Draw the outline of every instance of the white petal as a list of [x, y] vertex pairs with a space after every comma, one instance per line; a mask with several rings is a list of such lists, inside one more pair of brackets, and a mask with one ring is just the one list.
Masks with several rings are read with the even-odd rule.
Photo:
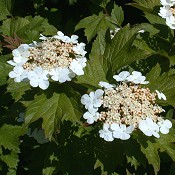
[[14, 78], [18, 75], [13, 71], [10, 71], [12, 72], [9, 72], [9, 76], [10, 78]]
[[95, 92], [95, 98], [101, 98], [103, 96], [104, 92], [103, 90], [99, 89], [98, 88]]
[[163, 134], [168, 134], [169, 133], [169, 129], [167, 127], [163, 126], [160, 127], [160, 132]]
[[30, 80], [30, 85], [33, 87], [37, 87], [39, 85], [38, 81], [33, 78], [31, 79]]
[[130, 134], [133, 132], [134, 128], [134, 126], [130, 125], [132, 126], [128, 126], [126, 129], [126, 131], [129, 135]]
[[166, 119], [164, 122], [164, 124], [167, 128], [171, 128], [172, 126], [172, 125], [171, 121], [170, 121]]
[[118, 124], [116, 123], [112, 123], [111, 125], [111, 129], [114, 131], [120, 131], [121, 130]]
[[128, 140], [130, 137], [130, 135], [124, 132], [124, 133], [121, 134], [120, 139], [123, 140]]
[[45, 80], [43, 80], [39, 82], [39, 87], [44, 90], [48, 88], [49, 86], [49, 81]]
[[141, 72], [135, 71], [133, 71], [132, 74], [135, 78], [135, 79], [140, 77], [141, 76], [142, 76]]
[[151, 133], [157, 138], [159, 138], [161, 136], [156, 132]]

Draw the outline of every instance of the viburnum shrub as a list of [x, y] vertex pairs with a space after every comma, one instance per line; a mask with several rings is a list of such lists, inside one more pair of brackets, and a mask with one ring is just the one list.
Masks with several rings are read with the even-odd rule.
[[128, 175], [132, 174], [145, 175], [170, 175], [175, 173], [175, 131], [174, 126], [175, 114], [174, 110], [175, 102], [175, 0], [90, 0], [82, 1], [74, 0], [60, 1], [32, 0], [26, 1], [18, 0], [0, 0], [0, 50], [1, 54], [0, 59], [0, 115], [0, 174], [5, 175], [114, 175]]

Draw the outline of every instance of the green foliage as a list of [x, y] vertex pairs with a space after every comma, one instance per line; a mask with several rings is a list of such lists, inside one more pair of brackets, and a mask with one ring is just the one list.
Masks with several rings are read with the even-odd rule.
[[73, 122], [78, 122], [79, 120], [71, 101], [65, 93], [53, 93], [50, 98], [46, 96], [48, 95], [44, 94], [36, 96], [32, 103], [30, 104], [29, 105], [26, 114], [25, 120], [25, 124], [29, 125], [31, 123], [41, 118], [43, 119], [42, 128], [44, 129], [46, 137], [50, 139], [51, 139], [54, 132], [59, 132], [60, 127], [60, 123], [64, 121], [65, 120], [69, 120]]
[[83, 76], [77, 77], [77, 82], [85, 85], [89, 85], [91, 86], [98, 87], [98, 83], [101, 81], [106, 81], [106, 78], [104, 66], [108, 66], [106, 65], [104, 65], [103, 62], [102, 57], [103, 57], [106, 44], [105, 39], [105, 33], [104, 31], [100, 31], [96, 39], [93, 44], [92, 51], [90, 55], [90, 58], [85, 69], [85, 72]]
[[113, 8], [111, 13], [111, 17], [116, 25], [121, 27], [122, 24], [124, 20], [124, 13], [122, 9], [122, 7], [118, 6], [115, 4], [114, 3], [114, 8]]
[[113, 74], [118, 70], [134, 61], [145, 58], [146, 57], [150, 54], [146, 52], [138, 49], [132, 46], [132, 44], [134, 40], [136, 37], [138, 30], [138, 28], [134, 28], [130, 29], [131, 28], [127, 25], [116, 34], [111, 42], [106, 47], [103, 59], [106, 65], [111, 65], [112, 73]]
[[6, 85], [7, 78], [9, 73], [11, 69], [11, 66], [9, 64], [2, 62], [1, 63], [1, 58], [0, 61], [0, 86], [4, 85], [5, 83]]
[[147, 0], [134, 0], [134, 3], [130, 3], [131, 6], [132, 4], [132, 6], [137, 8], [145, 12], [153, 12], [153, 11], [156, 6], [160, 6], [160, 1], [158, 0], [151, 0], [153, 1]]
[[19, 17], [17, 18], [12, 18], [4, 20], [2, 26], [0, 27], [2, 34], [9, 36], [14, 36], [14, 32], [15, 33], [25, 42], [31, 42], [37, 40], [38, 40], [39, 34], [42, 33], [46, 35], [53, 35], [57, 32], [56, 28], [48, 23], [47, 19], [45, 19], [39, 16], [36, 16], [32, 18], [32, 16], [27, 16], [24, 18]]
[[111, 26], [110, 22], [107, 20], [108, 18], [105, 14], [101, 13], [100, 12], [98, 16], [96, 15], [95, 14], [89, 17], [87, 17], [81, 20], [76, 26], [75, 30], [78, 30], [82, 28], [85, 28], [84, 32], [87, 37], [88, 42], [94, 37], [95, 37], [98, 32], [102, 30], [106, 30], [105, 31], [110, 27], [108, 26]]
[[1, 21], [7, 18], [7, 16], [11, 16], [12, 8], [14, 1], [15, 0], [0, 0], [0, 21]]
[[103, 1], [101, 5], [105, 10], [105, 13], [101, 12], [97, 15], [93, 14], [92, 16], [87, 17], [83, 19], [76, 25], [75, 30], [78, 30], [82, 28], [85, 28], [84, 33], [85, 31], [85, 35], [87, 38], [88, 42], [92, 40], [101, 30], [107, 31], [107, 29], [112, 29], [116, 27], [116, 25], [119, 27], [121, 27], [122, 24], [124, 19], [124, 13], [121, 7], [117, 6], [114, 2], [114, 7], [111, 13], [111, 17], [108, 13], [105, 7], [108, 2], [109, 1]]
[[[0, 160], [7, 164], [7, 165], [9, 169], [9, 173], [11, 170], [11, 172], [15, 170], [13, 169], [17, 169], [18, 161], [19, 163], [19, 158], [17, 153], [20, 153], [19, 144], [20, 144], [19, 140], [19, 136], [23, 135], [25, 132], [25, 128], [24, 130], [21, 126], [13, 125], [15, 126], [11, 125], [4, 124], [0, 129], [0, 138], [1, 142], [0, 143]], [[5, 153], [7, 152], [4, 150], [9, 150], [9, 153]]]
[[[167, 26], [164, 20], [158, 14], [160, 5], [160, 0], [133, 0], [126, 8], [126, 1], [96, 0], [79, 1], [77, 0], [55, 1], [38, 0], [28, 1], [0, 0], [0, 33], [5, 36], [0, 36], [0, 50], [1, 54], [0, 59], [0, 115], [0, 174], [5, 175], [28, 174], [37, 175], [41, 174], [46, 175], [58, 174], [63, 175], [115, 175], [124, 174], [129, 175], [144, 174], [173, 175], [175, 168], [174, 164], [175, 160], [175, 125], [174, 118], [175, 96], [175, 38], [174, 31]], [[166, 95], [167, 100], [155, 100], [167, 111], [161, 114], [174, 124], [169, 133], [165, 135], [161, 134], [159, 139], [148, 137], [136, 131], [132, 134], [130, 139], [125, 141], [116, 139], [112, 142], [107, 142], [100, 138], [98, 133], [102, 123], [90, 125], [86, 123], [83, 117], [84, 112], [80, 100], [83, 94], [101, 87], [98, 82], [103, 81], [113, 83], [113, 75], [127, 69], [141, 71], [150, 83], [144, 86], [148, 87], [152, 92], [158, 90]], [[75, 77], [71, 82], [60, 83], [50, 82], [50, 87], [46, 90], [42, 90], [38, 88], [32, 88], [27, 81], [16, 83], [12, 79], [8, 79], [8, 74], [13, 68], [6, 62], [12, 58], [11, 52], [8, 48], [2, 47], [7, 45], [5, 37], [9, 36], [9, 40], [17, 35], [22, 41], [22, 43], [30, 43], [34, 41], [38, 41], [40, 33], [44, 35], [51, 36], [55, 35], [58, 30], [63, 31], [66, 35], [71, 36], [74, 30], [79, 37], [79, 41], [86, 43], [86, 37], [88, 42], [86, 46], [86, 52], [87, 64], [84, 70], [84, 75]], [[28, 133], [43, 129], [48, 142], [39, 143]], [[111, 40], [110, 30], [116, 28], [120, 29]], [[19, 117], [22, 112], [25, 116], [25, 121], [20, 123]], [[128, 20], [132, 19], [131, 24], [127, 24]], [[133, 7], [142, 10], [137, 12]], [[143, 13], [145, 18], [138, 18], [142, 15]], [[140, 30], [144, 30], [143, 34]], [[37, 138], [37, 131], [35, 135]]]

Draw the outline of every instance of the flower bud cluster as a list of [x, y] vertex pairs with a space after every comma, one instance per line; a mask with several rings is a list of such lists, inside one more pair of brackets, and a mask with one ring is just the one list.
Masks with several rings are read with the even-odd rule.
[[8, 61], [8, 63], [15, 67], [12, 69], [14, 70], [9, 73], [9, 77], [14, 79], [15, 82], [20, 82], [24, 80], [29, 80], [31, 87], [35, 87], [39, 86], [42, 89], [47, 89], [49, 86], [49, 79], [62, 83], [66, 81], [71, 81], [71, 79], [77, 75], [83, 75], [84, 73], [83, 69], [86, 65], [86, 61], [85, 53], [86, 55], [85, 47], [85, 43], [78, 43], [78, 35], [73, 35], [70, 37], [66, 36], [60, 31], [54, 36], [50, 37], [46, 37], [41, 35], [40, 39], [43, 41], [39, 42], [34, 42], [31, 44], [22, 44], [16, 49], [12, 50], [13, 60]]
[[160, 7], [160, 10], [158, 14], [163, 18], [166, 19], [166, 23], [171, 29], [175, 29], [175, 10], [174, 5], [175, 7], [175, 0], [161, 0], [160, 2], [162, 5], [162, 7]]
[[100, 137], [107, 141], [112, 141], [116, 138], [123, 140], [126, 140], [130, 138], [130, 134], [135, 130], [140, 129], [146, 136], [154, 136], [158, 138], [160, 137], [159, 132], [167, 134], [172, 126], [171, 122], [169, 120], [165, 120], [161, 117], [161, 113], [165, 112], [163, 108], [156, 103], [156, 98], [166, 100], [166, 96], [161, 92], [157, 90], [152, 93], [149, 88], [145, 88], [140, 85], [150, 83], [144, 80], [147, 78], [137, 71], [133, 71], [131, 75], [128, 71], [124, 71], [112, 77], [118, 82], [120, 82], [118, 85], [110, 84], [106, 82], [100, 82], [99, 84], [104, 90], [99, 89], [94, 92], [90, 92], [90, 95], [86, 94], [81, 97], [81, 102], [88, 111], [84, 113], [83, 118], [86, 119], [88, 124], [92, 124], [98, 121], [103, 123], [103, 129], [99, 130]]

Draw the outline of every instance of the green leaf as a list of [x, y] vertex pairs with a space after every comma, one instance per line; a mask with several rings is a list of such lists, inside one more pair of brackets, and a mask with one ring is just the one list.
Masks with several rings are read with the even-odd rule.
[[11, 16], [12, 7], [14, 2], [14, 0], [0, 0], [0, 21], [5, 19], [8, 17], [6, 16]]
[[114, 8], [113, 8], [111, 13], [111, 17], [115, 22], [118, 26], [121, 26], [124, 20], [124, 13], [122, 9], [122, 7], [120, 7], [115, 4], [114, 3]]
[[15, 168], [16, 170], [19, 161], [18, 156], [19, 155], [15, 152], [10, 153], [12, 154], [4, 155], [0, 155], [0, 159], [4, 162], [6, 163], [9, 168]]
[[69, 4], [72, 5], [78, 2], [76, 1], [78, 0], [69, 0]]
[[7, 83], [7, 79], [8, 75], [12, 68], [11, 67], [9, 64], [1, 62], [1, 59], [0, 62], [0, 86], [1, 86]]
[[64, 120], [68, 120], [74, 122], [78, 122], [78, 117], [75, 113], [74, 108], [69, 98], [63, 93], [55, 93], [51, 96], [53, 97], [48, 98], [47, 95], [43, 94], [35, 97], [35, 98], [31, 104], [30, 103], [26, 112], [25, 124], [27, 124], [27, 125], [41, 118], [43, 119], [42, 128], [44, 129], [46, 137], [50, 139], [51, 139], [53, 133], [60, 130], [60, 123], [64, 121]]
[[160, 0], [134, 0], [135, 3], [130, 3], [128, 4], [139, 9], [143, 11], [152, 12], [155, 6], [160, 6]]
[[166, 21], [157, 14], [156, 15], [151, 13], [144, 12], [145, 16], [150, 23], [153, 24], [161, 24], [166, 25], [165, 22]]
[[108, 68], [109, 70], [111, 65], [112, 72], [113, 74], [117, 72], [116, 71], [129, 64], [137, 60], [142, 59], [148, 56], [150, 53], [140, 50], [139, 50], [133, 46], [132, 47], [133, 42], [136, 37], [137, 33], [139, 29], [137, 28], [133, 28], [131, 29], [128, 24], [127, 26], [126, 26], [122, 29], [119, 30], [115, 35], [111, 42], [106, 45], [105, 52], [103, 57], [104, 65], [108, 65]]
[[140, 135], [138, 138], [138, 142], [140, 143], [141, 149], [141, 150], [145, 155], [148, 161], [148, 163], [152, 165], [153, 166], [155, 175], [157, 175], [157, 174], [160, 169], [160, 158], [158, 152], [158, 148], [156, 144], [155, 142], [154, 144], [154, 140], [147, 140], [147, 137], [143, 135]]
[[147, 80], [150, 82], [156, 82], [157, 78], [159, 78], [159, 77], [161, 73], [161, 68], [159, 64], [156, 64], [156, 66], [154, 66], [151, 70], [146, 76]]
[[25, 130], [20, 126], [15, 126], [4, 124], [0, 129], [0, 137], [1, 143], [0, 141], [0, 146], [2, 146], [6, 149], [13, 150], [13, 151], [18, 153], [20, 152], [19, 147], [19, 136], [23, 135], [25, 132]]
[[8, 19], [4, 21], [0, 29], [4, 35], [13, 36], [15, 32], [20, 38], [24, 40], [24, 42], [32, 42], [33, 40], [37, 40], [39, 39], [39, 35], [41, 32], [46, 35], [54, 35], [57, 31], [57, 29], [53, 26], [48, 23], [47, 19], [45, 19], [39, 16], [36, 16], [32, 18], [32, 16], [27, 16], [24, 18], [20, 18], [22, 17]]
[[106, 74], [102, 60], [102, 59], [104, 52], [106, 44], [105, 39], [105, 31], [100, 31], [96, 39], [93, 44], [92, 49], [90, 56], [90, 60], [87, 62], [87, 66], [85, 68], [85, 72], [83, 76], [78, 76], [77, 79], [77, 83], [83, 84], [86, 85], [90, 85], [96, 87], [98, 87], [98, 83], [101, 81], [106, 81]]
[[85, 28], [85, 35], [87, 38], [88, 42], [94, 37], [95, 37], [97, 33], [98, 35], [98, 32], [102, 30], [106, 31], [111, 25], [111, 23], [107, 20], [108, 18], [105, 14], [101, 13], [100, 12], [98, 16], [94, 14], [91, 16], [87, 17], [83, 19], [76, 25], [75, 30], [78, 30], [82, 28]]
[[168, 100], [158, 100], [159, 103], [166, 105], [170, 105], [175, 106], [175, 74], [169, 74], [168, 72], [161, 75], [160, 76], [160, 71], [161, 71], [160, 67], [158, 64], [154, 67], [153, 67], [149, 74], [148, 73], [147, 78], [149, 82], [150, 83], [146, 86], [152, 91], [153, 91], [157, 90], [162, 92], [166, 95], [167, 99]]
[[161, 152], [165, 152], [164, 151], [171, 157], [174, 162], [175, 162], [175, 146], [174, 144], [175, 140], [174, 136], [175, 132], [175, 129], [173, 128], [171, 128], [169, 133], [165, 135], [161, 134], [160, 138], [155, 140], [157, 141], [156, 142], [158, 146], [159, 147]]
[[22, 97], [26, 92], [27, 91], [31, 89], [29, 82], [27, 81], [22, 82], [18, 83], [14, 82], [14, 81], [13, 79], [9, 79], [8, 82], [7, 92], [9, 92], [12, 96], [14, 100], [15, 98], [15, 101], [17, 101], [21, 99]]
[[42, 174], [45, 175], [53, 175], [54, 171], [55, 171], [55, 167], [48, 167], [44, 169], [43, 168]]
[[112, 0], [102, 0], [101, 4], [99, 5], [103, 8], [106, 8], [107, 4]]
[[94, 166], [94, 169], [100, 168], [101, 170], [101, 175], [107, 175], [108, 172], [104, 170], [104, 166], [102, 162], [101, 161], [97, 159]]
[[16, 18], [10, 18], [4, 21], [3, 22], [2, 26], [0, 28], [2, 32], [2, 34], [10, 36], [13, 36], [14, 34], [14, 32], [18, 34], [19, 31], [25, 26], [30, 23], [27, 19], [19, 17], [20, 18], [14, 19]]

